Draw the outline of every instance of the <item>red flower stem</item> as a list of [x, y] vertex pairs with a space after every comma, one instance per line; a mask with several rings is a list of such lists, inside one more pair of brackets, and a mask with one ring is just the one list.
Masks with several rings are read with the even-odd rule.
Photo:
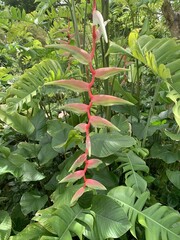
[[[95, 80], [95, 74], [96, 72], [94, 68], [93, 67], [93, 61], [95, 53], [96, 47], [96, 26], [93, 26], [92, 31], [92, 44], [91, 57], [91, 61], [89, 64], [89, 68], [92, 76], [91, 80], [89, 84], [89, 88], [88, 93], [90, 101], [88, 107], [87, 115], [88, 119], [88, 122], [86, 126], [86, 146], [85, 153], [90, 156], [91, 154], [91, 145], [89, 131], [90, 133], [90, 128], [91, 124], [90, 123], [91, 113], [92, 101], [93, 95], [91, 89], [94, 84]], [[84, 178], [83, 176], [84, 182], [84, 189], [86, 186], [86, 173], [88, 165], [88, 161], [87, 158], [85, 162], [84, 173]], [[96, 0], [93, 0], [93, 11], [97, 10], [96, 9]]]

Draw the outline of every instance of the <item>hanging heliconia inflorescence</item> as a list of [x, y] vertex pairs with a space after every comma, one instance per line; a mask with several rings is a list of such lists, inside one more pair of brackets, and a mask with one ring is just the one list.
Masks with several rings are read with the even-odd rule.
[[[98, 128], [102, 128], [106, 127], [115, 129], [115, 130], [119, 131], [119, 129], [109, 121], [101, 117], [92, 115], [91, 110], [93, 105], [97, 106], [99, 105], [103, 106], [107, 106], [123, 104], [132, 104], [127, 101], [117, 97], [109, 95], [93, 95], [92, 91], [95, 79], [103, 80], [108, 78], [123, 71], [127, 71], [125, 68], [109, 67], [94, 69], [93, 64], [94, 57], [96, 49], [96, 43], [102, 35], [105, 42], [108, 42], [108, 39], [105, 26], [108, 22], [107, 20], [105, 23], [101, 14], [96, 8], [96, 2], [97, 1], [93, 0], [93, 5], [92, 14], [93, 18], [92, 35], [92, 47], [91, 54], [82, 49], [68, 44], [62, 44], [54, 46], [55, 48], [59, 48], [69, 52], [71, 54], [81, 63], [89, 66], [89, 70], [91, 74], [91, 79], [88, 83], [81, 80], [71, 79], [62, 80], [54, 81], [53, 84], [57, 84], [63, 87], [71, 90], [77, 92], [88, 92], [89, 100], [89, 104], [79, 103], [72, 103], [64, 105], [63, 108], [67, 111], [71, 111], [78, 114], [87, 114], [87, 123], [82, 123], [78, 124], [75, 128], [81, 132], [86, 134], [85, 147], [85, 152], [78, 157], [73, 164], [69, 170], [71, 173], [61, 180], [60, 183], [67, 182], [74, 182], [80, 179], [83, 179], [84, 183], [76, 192], [71, 200], [71, 204], [75, 204], [76, 201], [82, 196], [85, 191], [90, 189], [101, 190], [106, 190], [105, 186], [96, 180], [87, 178], [86, 173], [88, 169], [96, 168], [102, 161], [95, 158], [91, 158], [91, 149], [90, 126]], [[82, 170], [75, 170], [78, 168], [84, 166]]]

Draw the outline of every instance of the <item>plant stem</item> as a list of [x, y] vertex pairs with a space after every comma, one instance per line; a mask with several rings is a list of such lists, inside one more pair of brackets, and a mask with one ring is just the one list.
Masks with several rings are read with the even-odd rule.
[[160, 86], [161, 81], [160, 80], [159, 78], [158, 81], [158, 82], [155, 89], [153, 100], [151, 107], [149, 111], [147, 122], [144, 130], [144, 134], [142, 143], [142, 147], [146, 146], [145, 145], [146, 140], [147, 136], [148, 129], [149, 127], [150, 119], [151, 119], [155, 104], [157, 99]]
[[75, 33], [75, 37], [76, 41], [78, 47], [80, 47], [80, 40], [78, 27], [75, 11], [75, 5], [74, 0], [71, 0], [71, 4], [69, 1], [69, 6], [70, 10], [73, 23]]
[[[106, 42], [101, 40], [101, 46], [103, 62], [103, 67], [109, 67], [109, 55], [106, 55], [107, 52], [109, 47], [109, 41], [107, 44]], [[102, 7], [102, 13], [104, 20], [104, 21], [108, 20], [109, 16], [109, 0], [103, 0], [101, 1]], [[104, 82], [104, 90], [105, 94], [109, 95], [109, 82], [110, 81], [106, 80]], [[110, 120], [111, 116], [111, 111], [110, 107], [106, 107], [105, 115], [106, 119]], [[106, 27], [107, 36], [109, 36], [108, 25]]]

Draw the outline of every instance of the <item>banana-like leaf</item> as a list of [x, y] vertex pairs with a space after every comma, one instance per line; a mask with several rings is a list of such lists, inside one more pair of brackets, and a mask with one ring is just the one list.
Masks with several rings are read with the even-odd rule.
[[[38, 223], [34, 223], [27, 225], [22, 231], [15, 236], [12, 236], [8, 239], [11, 240], [16, 240], [33, 239], [38, 239], [40, 236], [47, 235], [48, 237], [49, 233], [49, 232]], [[50, 237], [49, 239], [51, 239]]]
[[93, 198], [93, 200], [91, 210], [94, 217], [94, 221], [93, 228], [91, 231], [87, 231], [86, 230], [85, 235], [87, 235], [88, 239], [99, 239], [103, 240], [111, 238], [119, 238], [129, 230], [130, 226], [129, 222], [123, 208], [119, 207], [118, 204], [109, 197], [105, 195], [98, 195]]
[[144, 207], [149, 194], [148, 192], [145, 192], [136, 199], [136, 193], [132, 188], [128, 187], [121, 186], [113, 189], [107, 194], [120, 205], [128, 215], [128, 217], [132, 224], [131, 232], [135, 238], [136, 234], [135, 228], [137, 219], [141, 225], [144, 226], [145, 230], [146, 240], [158, 239], [159, 240], [180, 240], [180, 214], [171, 208], [166, 206], [162, 206], [161, 204], [157, 203], [149, 207], [142, 210]]
[[48, 231], [58, 237], [59, 240], [72, 240], [72, 233], [77, 234], [75, 235], [79, 237], [79, 239], [82, 239], [82, 235], [84, 228], [81, 224], [76, 221], [77, 218], [81, 216], [83, 209], [81, 208], [77, 205], [73, 207], [70, 207], [66, 205], [62, 206], [56, 210], [55, 208], [41, 210], [36, 214], [38, 215], [32, 219], [40, 223], [41, 227], [42, 226]]

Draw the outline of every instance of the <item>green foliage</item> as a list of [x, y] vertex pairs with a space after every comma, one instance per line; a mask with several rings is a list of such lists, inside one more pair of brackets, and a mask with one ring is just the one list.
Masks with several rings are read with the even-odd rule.
[[[171, 38], [160, 16], [162, 1], [141, 0], [137, 2], [121, 0], [106, 1], [97, 1], [97, 9], [103, 12], [104, 18], [109, 14], [110, 21], [107, 26], [109, 45], [105, 43], [103, 37], [97, 41], [94, 59], [92, 52], [92, 1], [75, 1], [36, 0], [33, 4], [28, 1], [14, 1], [14, 6], [0, 5], [0, 117], [0, 239], [5, 240], [51, 240], [55, 239], [70, 240], [75, 239], [104, 240], [108, 239], [175, 240], [180, 239], [180, 216], [178, 212], [180, 205], [179, 159], [180, 155], [179, 145], [180, 137], [180, 86], [179, 77], [180, 73], [179, 62], [180, 45], [178, 40]], [[89, 129], [90, 153], [87, 158], [87, 126], [89, 118], [91, 126]], [[90, 84], [92, 75], [96, 78], [94, 85]], [[178, 10], [177, 1], [173, 1], [173, 7]], [[89, 106], [89, 94], [92, 98], [92, 106]], [[90, 107], [90, 118], [87, 113]], [[13, 1], [6, 1], [6, 5]]]

